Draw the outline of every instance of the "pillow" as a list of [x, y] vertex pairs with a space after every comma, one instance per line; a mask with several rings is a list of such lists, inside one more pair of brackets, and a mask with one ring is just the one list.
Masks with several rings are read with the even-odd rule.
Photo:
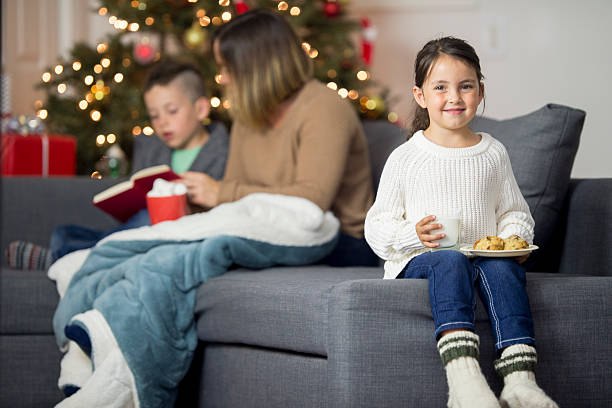
[[407, 140], [407, 131], [401, 127], [393, 124], [386, 120], [364, 120], [362, 123], [368, 144], [369, 154], [370, 159], [373, 188], [376, 194], [381, 174], [387, 159], [393, 150]]
[[[504, 120], [497, 120], [481, 117], [475, 118], [470, 125], [473, 130], [488, 133], [503, 143], [509, 154], [514, 174], [521, 191], [527, 202], [535, 221], [535, 242], [544, 252], [555, 230], [568, 188], [572, 167], [579, 143], [580, 136], [586, 115], [584, 111], [556, 104], [548, 104], [538, 110], [523, 116]], [[527, 267], [536, 263], [539, 251], [534, 251]]]

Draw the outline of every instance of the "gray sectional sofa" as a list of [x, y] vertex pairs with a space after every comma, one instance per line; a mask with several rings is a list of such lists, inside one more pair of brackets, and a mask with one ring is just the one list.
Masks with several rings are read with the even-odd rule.
[[[238, 268], [201, 286], [195, 310], [200, 344], [192, 366], [181, 387], [176, 407], [445, 407], [447, 390], [443, 368], [436, 351], [426, 280], [382, 281], [382, 267], [359, 267], [337, 268], [318, 265], [299, 267], [279, 267], [256, 271]], [[539, 358], [537, 381], [563, 407], [612, 407], [612, 343], [609, 336], [612, 315], [612, 179], [569, 179], [585, 115], [583, 111], [550, 104], [528, 115], [504, 121], [480, 119], [473, 128], [489, 132], [507, 145], [516, 177], [536, 220], [536, 243], [541, 248], [529, 259], [527, 284], [534, 316]], [[51, 318], [59, 298], [54, 285], [42, 271], [1, 269], [0, 374], [0, 407], [49, 407], [63, 398], [56, 387], [60, 358], [51, 329]], [[115, 222], [89, 204], [92, 195], [117, 181], [77, 178], [2, 178], [2, 249], [15, 238], [47, 244], [51, 230], [57, 224], [76, 223], [108, 228]], [[365, 122], [376, 183], [389, 152], [406, 138], [403, 131], [385, 122]], [[481, 367], [497, 393], [502, 381], [493, 374], [494, 347], [485, 307], [477, 303], [477, 330], [481, 337]]]

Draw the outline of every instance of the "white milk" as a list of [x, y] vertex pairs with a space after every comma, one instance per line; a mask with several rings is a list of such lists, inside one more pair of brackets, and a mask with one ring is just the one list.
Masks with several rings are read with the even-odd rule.
[[444, 233], [445, 237], [439, 240], [432, 242], [437, 242], [441, 245], [434, 249], [458, 249], [460, 244], [461, 217], [457, 216], [437, 216], [433, 223], [437, 223], [442, 225], [442, 229], [434, 230], [430, 233], [435, 234]]

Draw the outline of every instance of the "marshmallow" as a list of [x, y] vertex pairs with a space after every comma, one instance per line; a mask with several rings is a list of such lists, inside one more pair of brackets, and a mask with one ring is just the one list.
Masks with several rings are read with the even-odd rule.
[[163, 197], [177, 195], [181, 195], [186, 194], [187, 190], [186, 186], [181, 183], [177, 183], [169, 182], [163, 179], [158, 178], [153, 182], [153, 187], [147, 194], [147, 196], [152, 197]]

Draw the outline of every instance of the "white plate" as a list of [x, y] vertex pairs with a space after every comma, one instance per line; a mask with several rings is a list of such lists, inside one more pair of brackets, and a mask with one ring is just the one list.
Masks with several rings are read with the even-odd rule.
[[527, 254], [539, 248], [538, 246], [534, 245], [530, 245], [527, 249], [513, 250], [479, 250], [475, 249], [471, 246], [464, 246], [460, 248], [460, 251], [468, 255], [471, 255], [487, 257], [513, 257], [522, 256]]

